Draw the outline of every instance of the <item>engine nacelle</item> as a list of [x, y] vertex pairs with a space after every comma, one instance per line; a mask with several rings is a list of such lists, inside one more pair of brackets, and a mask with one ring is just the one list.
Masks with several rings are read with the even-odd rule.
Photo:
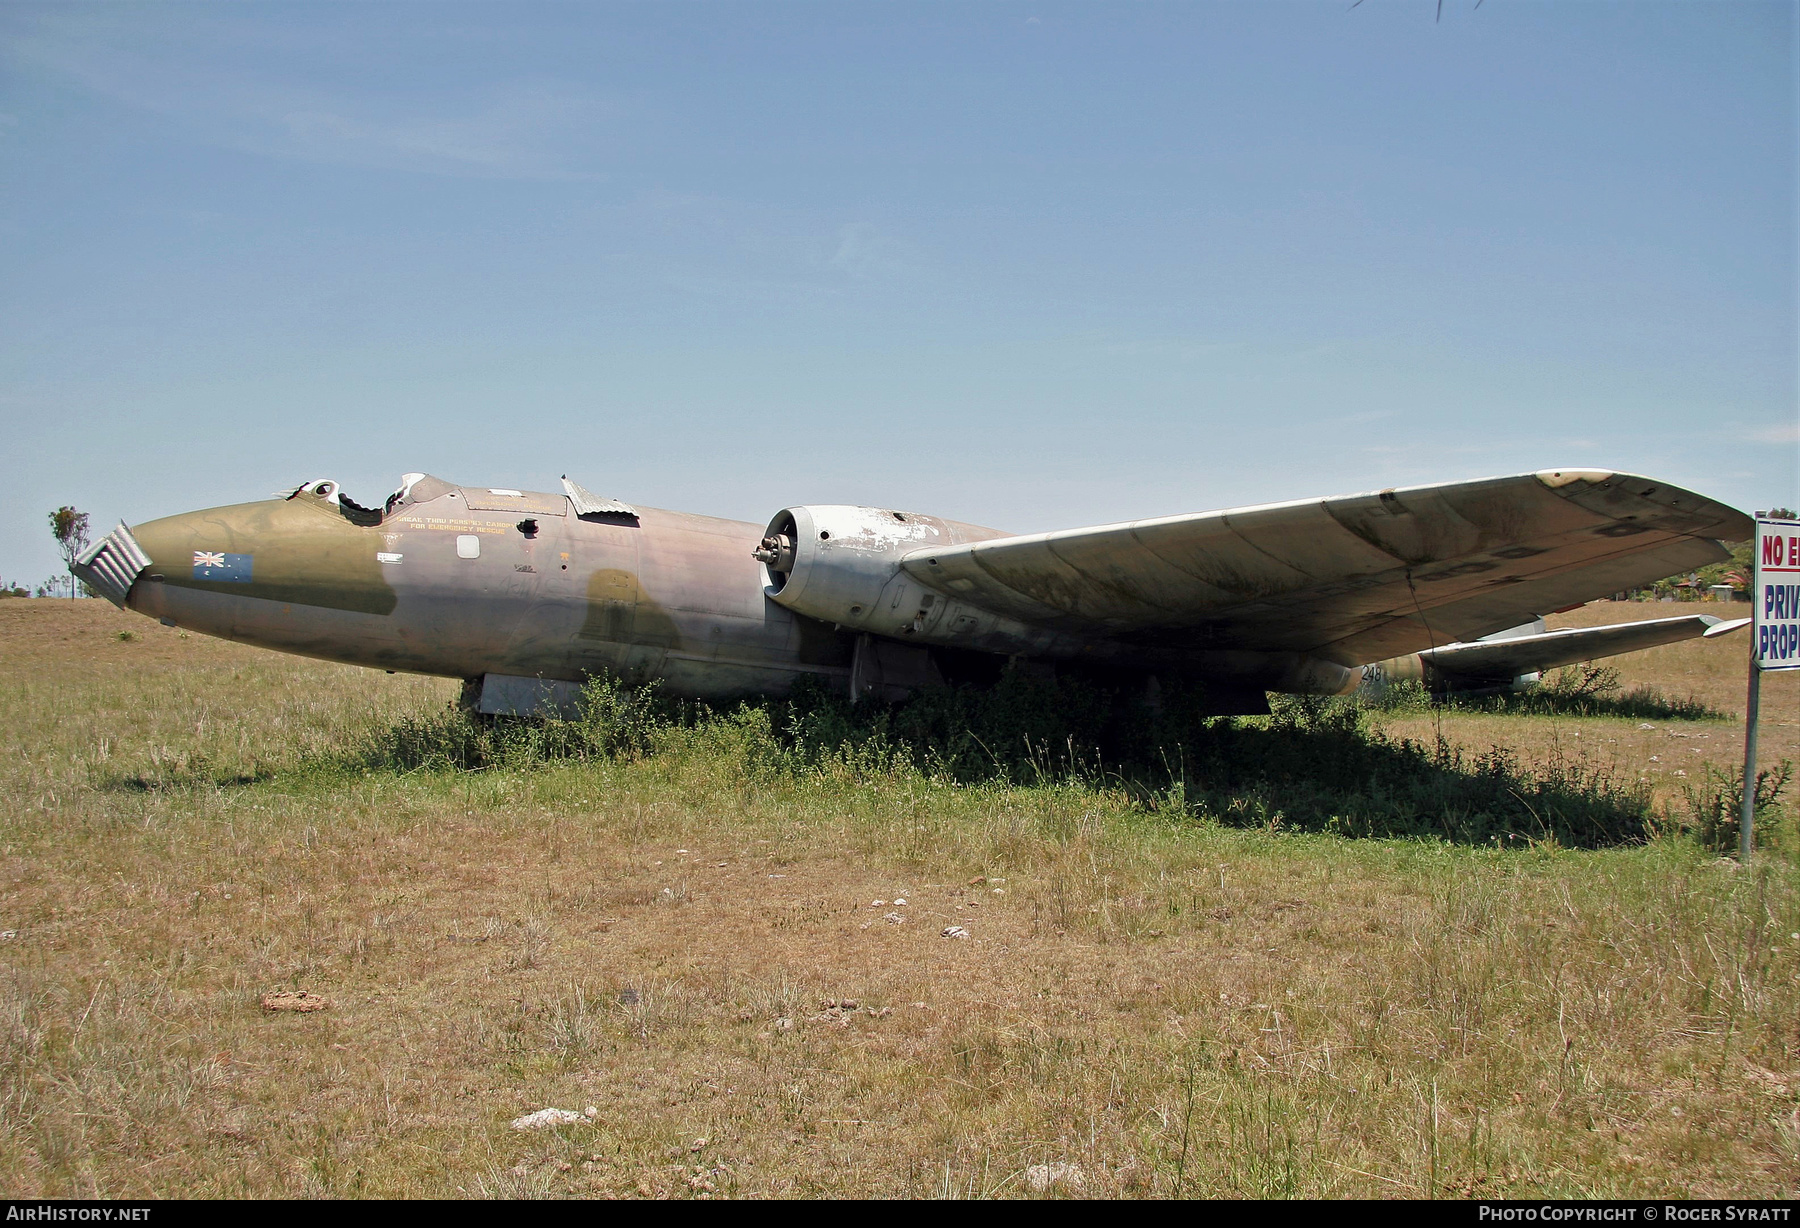
[[800, 614], [853, 629], [891, 636], [905, 634], [930, 617], [940, 597], [902, 575], [899, 561], [913, 551], [1005, 536], [995, 531], [916, 513], [849, 505], [812, 505], [786, 508], [772, 519], [757, 555], [769, 574], [768, 596]]
[[1337, 664], [1296, 653], [1150, 649], [1089, 634], [1068, 634], [990, 611], [951, 594], [935, 591], [900, 567], [908, 554], [1007, 536], [997, 531], [929, 516], [861, 506], [813, 505], [787, 508], [773, 518], [755, 555], [768, 570], [767, 596], [799, 614], [921, 650], [956, 649], [1152, 672], [1168, 669], [1205, 676], [1224, 685], [1255, 690], [1273, 689], [1334, 695], [1354, 688], [1362, 674]]

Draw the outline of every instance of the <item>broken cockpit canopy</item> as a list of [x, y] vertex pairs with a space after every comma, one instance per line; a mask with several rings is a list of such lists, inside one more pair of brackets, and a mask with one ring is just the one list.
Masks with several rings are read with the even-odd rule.
[[456, 489], [451, 483], [427, 474], [415, 473], [402, 474], [401, 485], [387, 499], [384, 506], [384, 515], [391, 515], [408, 505], [432, 501]]
[[400, 487], [389, 496], [380, 509], [359, 504], [342, 491], [341, 484], [332, 479], [318, 479], [307, 482], [285, 493], [287, 500], [308, 495], [332, 506], [354, 523], [374, 526], [404, 507], [414, 503], [425, 502], [456, 489], [452, 484], [423, 473], [409, 473], [402, 476]]
[[[358, 524], [375, 525], [412, 505], [429, 502], [460, 488], [432, 475], [414, 472], [402, 475], [400, 486], [387, 498], [380, 509], [370, 508], [357, 503], [343, 492], [339, 483], [331, 479], [316, 479], [283, 493], [288, 500], [308, 495], [335, 508], [347, 518]], [[635, 520], [637, 513], [630, 505], [594, 494], [565, 476], [562, 480], [565, 494], [577, 517], [624, 518]], [[523, 492], [494, 488], [486, 493], [522, 499]], [[472, 502], [471, 507], [483, 506]]]

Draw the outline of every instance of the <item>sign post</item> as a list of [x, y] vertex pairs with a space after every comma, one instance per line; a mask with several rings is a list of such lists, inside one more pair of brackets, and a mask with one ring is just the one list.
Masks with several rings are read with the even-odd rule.
[[1752, 575], [1753, 631], [1748, 686], [1744, 774], [1740, 821], [1740, 861], [1749, 862], [1754, 846], [1753, 828], [1756, 786], [1756, 747], [1761, 674], [1765, 670], [1800, 670], [1800, 520], [1777, 519], [1758, 513]]

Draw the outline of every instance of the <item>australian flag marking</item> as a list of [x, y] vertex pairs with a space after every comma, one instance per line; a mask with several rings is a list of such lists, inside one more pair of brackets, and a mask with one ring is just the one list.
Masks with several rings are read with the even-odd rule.
[[195, 551], [193, 555], [193, 579], [204, 581], [250, 582], [252, 578], [253, 554]]

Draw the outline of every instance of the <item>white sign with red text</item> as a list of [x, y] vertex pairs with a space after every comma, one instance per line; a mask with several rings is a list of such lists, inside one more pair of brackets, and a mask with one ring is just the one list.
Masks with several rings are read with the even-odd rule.
[[1800, 521], [1758, 519], [1757, 524], [1753, 601], [1756, 666], [1765, 670], [1800, 669]]

